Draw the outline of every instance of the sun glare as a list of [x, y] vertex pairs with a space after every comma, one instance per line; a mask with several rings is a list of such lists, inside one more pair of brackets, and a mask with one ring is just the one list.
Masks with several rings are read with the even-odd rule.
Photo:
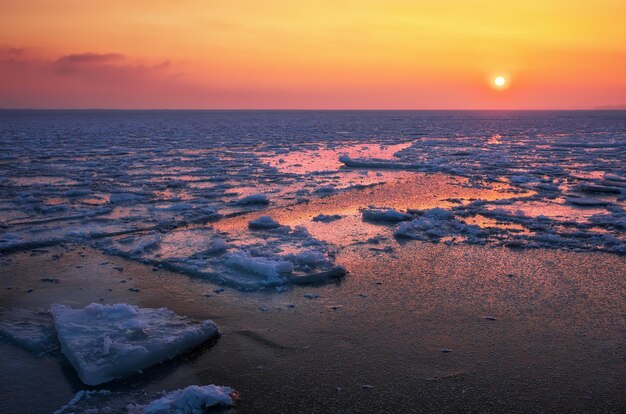
[[499, 88], [501, 88], [505, 86], [507, 82], [507, 80], [502, 76], [497, 76], [493, 81], [495, 86]]

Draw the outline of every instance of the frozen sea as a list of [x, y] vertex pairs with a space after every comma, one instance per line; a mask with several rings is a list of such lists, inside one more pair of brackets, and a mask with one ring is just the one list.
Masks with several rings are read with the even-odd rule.
[[[497, 412], [623, 410], [623, 369], [626, 230], [626, 111], [0, 111], [0, 320], [0, 325], [15, 327], [16, 317], [46, 325], [39, 319], [54, 302], [79, 308], [93, 303], [124, 303], [153, 308], [167, 307], [182, 315], [216, 321], [223, 335], [213, 346], [110, 386], [121, 410], [139, 393], [177, 390], [183, 386], [217, 384], [239, 390], [243, 398], [236, 411], [259, 412], [278, 406], [280, 412], [372, 412], [392, 408], [427, 412], [465, 410]], [[3, 369], [14, 380], [3, 383], [2, 399], [11, 412], [52, 412], [85, 388], [58, 350], [42, 354], [2, 341]], [[54, 397], [27, 409], [19, 404], [30, 393], [28, 371], [40, 370], [43, 390]], [[45, 335], [28, 343], [42, 344], [55, 331], [44, 325]]]

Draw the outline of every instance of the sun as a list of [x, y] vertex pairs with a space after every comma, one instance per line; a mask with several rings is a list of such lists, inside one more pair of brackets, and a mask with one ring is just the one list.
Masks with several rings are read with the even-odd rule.
[[490, 78], [490, 83], [493, 88], [497, 90], [503, 90], [508, 88], [509, 86], [509, 77], [503, 74], [498, 74], [500, 75], [494, 75], [494, 76]]
[[496, 87], [501, 88], [505, 86], [507, 82], [506, 78], [502, 76], [498, 76], [494, 78], [493, 82]]

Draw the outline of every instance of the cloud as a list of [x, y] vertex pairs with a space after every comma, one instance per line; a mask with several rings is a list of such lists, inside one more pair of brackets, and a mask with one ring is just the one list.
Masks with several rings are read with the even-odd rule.
[[95, 64], [108, 63], [113, 61], [117, 61], [125, 59], [124, 55], [117, 53], [107, 53], [103, 54], [87, 52], [86, 53], [72, 54], [62, 56], [55, 61], [56, 64]]
[[204, 106], [213, 94], [209, 89], [193, 82], [186, 73], [180, 63], [167, 60], [148, 62], [113, 52], [102, 53], [86, 52], [51, 57], [37, 50], [23, 50], [16, 48], [0, 48], [0, 108], [81, 108], [117, 108], [124, 107], [133, 108], [182, 106], [189, 102]]
[[58, 74], [67, 75], [75, 74], [78, 71], [85, 68], [92, 70], [101, 66], [123, 66], [125, 56], [118, 53], [100, 53], [84, 52], [86, 53], [70, 54], [62, 56], [52, 62], [51, 65]]
[[[50, 55], [50, 50], [0, 46], [0, 108], [167, 108], [190, 109], [225, 108], [329, 108], [399, 108], [538, 108], [563, 107], [565, 101], [573, 107], [579, 102], [586, 102], [588, 106], [623, 103], [624, 87], [608, 80], [601, 84], [583, 84], [572, 87], [566, 83], [558, 84], [549, 79], [542, 83], [519, 80], [520, 88], [511, 88], [506, 95], [489, 95], [492, 90], [485, 91], [486, 85], [474, 83], [473, 78], [452, 79], [444, 74], [432, 79], [416, 77], [414, 82], [404, 83], [373, 82], [365, 87], [360, 83], [335, 83], [330, 75], [328, 85], [320, 78], [314, 83], [303, 82], [296, 84], [281, 81], [280, 76], [269, 70], [260, 73], [253, 65], [239, 67], [231, 76], [224, 76], [224, 68], [205, 67], [201, 72], [193, 63], [164, 59], [150, 61], [110, 51]], [[219, 56], [214, 61], [219, 64]]]
[[25, 50], [25, 49], [21, 48], [11, 47], [0, 47], [0, 57], [3, 58], [13, 58], [18, 57], [24, 54]]

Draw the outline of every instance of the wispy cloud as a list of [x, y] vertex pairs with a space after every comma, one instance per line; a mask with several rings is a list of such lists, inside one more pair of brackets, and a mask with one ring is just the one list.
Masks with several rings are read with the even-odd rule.
[[124, 55], [117, 53], [95, 53], [88, 52], [84, 53], [72, 54], [62, 56], [55, 61], [55, 63], [60, 64], [93, 64], [106, 63], [125, 59]]
[[197, 99], [202, 96], [206, 96], [198, 85], [193, 85], [186, 78], [184, 70], [166, 59], [155, 62], [145, 62], [116, 52], [98, 53], [88, 51], [58, 56], [46, 56], [40, 51], [8, 47], [0, 48], [0, 107], [119, 107], [166, 106], [167, 98], [178, 97], [178, 102], [183, 101], [182, 96], [191, 94]]

